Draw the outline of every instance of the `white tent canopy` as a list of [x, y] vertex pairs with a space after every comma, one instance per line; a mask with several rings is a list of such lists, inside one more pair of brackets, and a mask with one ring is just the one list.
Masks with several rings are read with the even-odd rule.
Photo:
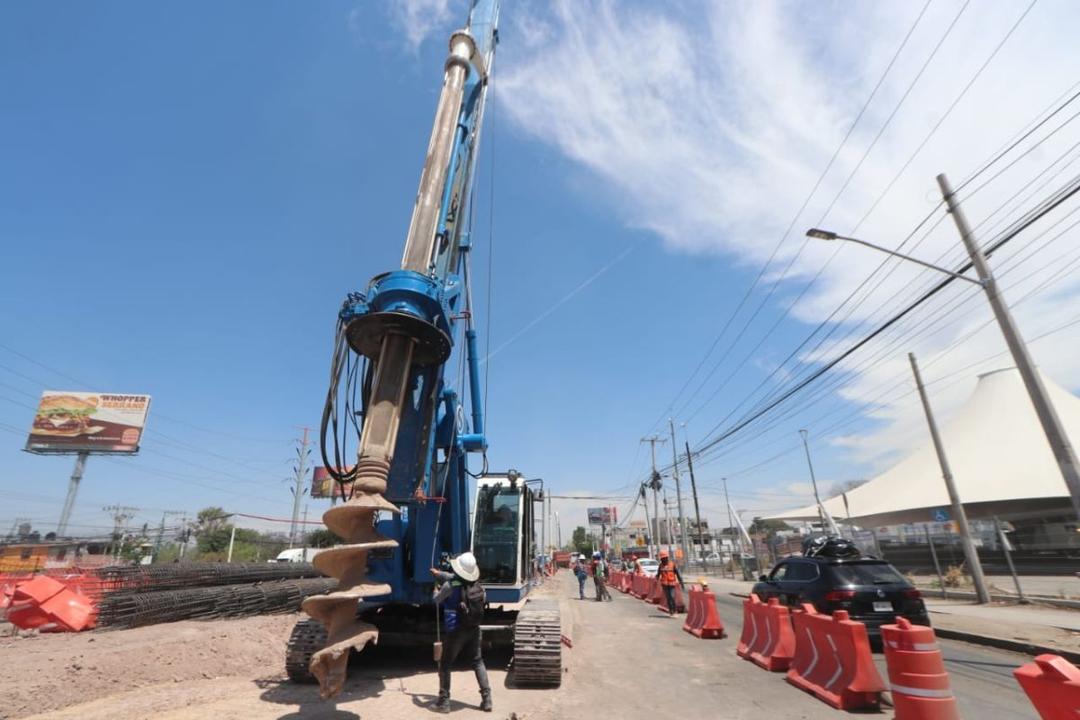
[[[981, 375], [972, 396], [941, 429], [943, 445], [963, 504], [970, 517], [1035, 515], [1059, 508], [1068, 513], [1068, 491], [1017, 369], [1009, 368]], [[895, 466], [847, 494], [848, 508], [839, 495], [822, 503], [837, 520], [849, 517], [866, 526], [931, 521], [933, 510], [950, 506], [939, 464], [928, 431], [926, 443]], [[1080, 436], [1080, 399], [1043, 377], [1051, 400], [1075, 448]], [[816, 504], [811, 506], [775, 514], [769, 519], [808, 520], [819, 518]]]

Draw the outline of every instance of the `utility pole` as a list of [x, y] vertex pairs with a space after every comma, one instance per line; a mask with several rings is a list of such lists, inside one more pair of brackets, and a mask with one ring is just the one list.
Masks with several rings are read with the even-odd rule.
[[542, 562], [541, 567], [541, 571], [546, 563], [546, 555], [547, 551], [546, 544], [546, 508], [548, 500], [548, 494], [545, 489], [541, 498], [541, 557], [545, 558]]
[[[730, 533], [734, 526], [733, 521], [730, 501], [728, 493], [727, 479], [725, 476], [722, 480], [728, 517], [728, 531]], [[734, 569], [734, 553], [732, 553], [732, 564], [731, 571], [733, 580], [735, 576]], [[738, 545], [741, 552], [742, 542], [741, 535], [738, 535]], [[740, 556], [740, 567], [742, 564], [742, 559]]]
[[950, 501], [953, 515], [958, 525], [963, 551], [971, 573], [978, 602], [983, 604], [990, 603], [990, 596], [986, 586], [983, 570], [971, 534], [966, 512], [961, 502], [925, 389], [914, 353], [908, 353], [909, 359], [945, 484]]
[[808, 431], [800, 428], [799, 432], [802, 438], [811, 478], [813, 491], [818, 510], [820, 524], [823, 530], [826, 525], [821, 500], [819, 494], [814, 471], [812, 464], [808, 443]]
[[654, 551], [652, 528], [650, 521], [648, 510], [648, 503], [646, 489], [646, 485], [642, 484], [640, 488], [640, 496], [642, 500], [642, 505], [646, 517], [647, 535], [650, 556], [655, 558], [656, 554]]
[[300, 514], [301, 500], [305, 491], [304, 487], [307, 470], [307, 462], [310, 451], [308, 447], [309, 443], [309, 428], [303, 427], [303, 436], [297, 449], [298, 462], [294, 469], [294, 478], [295, 484], [292, 490], [294, 498], [290, 530], [290, 549], [296, 544], [298, 524]]
[[303, 526], [301, 529], [303, 541], [302, 556], [303, 562], [308, 562], [308, 539], [309, 535], [306, 531], [308, 512], [308, 505], [305, 502], [303, 514]]
[[59, 522], [57, 528], [56, 534], [58, 538], [66, 536], [67, 528], [74, 505], [79, 485], [84, 473], [86, 462], [89, 455], [89, 451], [80, 451], [77, 455], [75, 465], [69, 481], [69, 486]]
[[[666, 536], [666, 543], [669, 554], [671, 554], [671, 546], [673, 543], [673, 522], [671, 517], [669, 501], [666, 494], [666, 486], [662, 491], [662, 504], [664, 512], [664, 524]], [[671, 561], [674, 562], [674, 556]]]
[[669, 426], [671, 435], [673, 458], [673, 474], [676, 486], [677, 512], [681, 538], [681, 545], [684, 559], [683, 562], [687, 564], [690, 562], [690, 556], [685, 518], [682, 499], [680, 477], [678, 466], [677, 448], [673, 420], [669, 417]]
[[688, 467], [688, 471], [690, 476], [695, 512], [695, 519], [697, 530], [699, 545], [699, 549], [701, 553], [704, 574], [708, 574], [708, 553], [704, 551], [702, 537], [702, 529], [699, 505], [695, 477], [692, 464], [692, 456], [687, 440], [685, 444]]
[[556, 526], [557, 542], [557, 546], [561, 551], [563, 547], [561, 539], [561, 523], [558, 511], [554, 511], [555, 522]]
[[937, 181], [985, 292], [1028, 393], [1070, 494], [1074, 513], [1080, 519], [1080, 463], [1034, 364], [1033, 360], [982, 252], [945, 175], [939, 174]]
[[656, 471], [655, 447], [658, 442], [662, 444], [667, 441], [662, 439], [654, 435], [648, 438], [644, 438], [640, 441], [650, 443], [651, 453], [651, 473], [649, 486], [653, 491], [653, 503], [654, 507], [653, 520], [656, 525], [655, 544], [656, 551], [653, 556], [657, 557], [659, 553], [660, 537], [659, 491], [662, 486], [660, 474]]
[[[182, 511], [171, 511], [167, 510], [163, 512], [155, 544], [154, 556], [156, 561], [161, 546], [163, 543], [166, 526], [166, 519], [171, 516], [182, 516], [186, 521], [186, 512]], [[182, 536], [183, 527], [181, 527], [181, 531], [177, 534]]]
[[126, 526], [126, 522], [135, 516], [139, 509], [134, 507], [115, 505], [103, 507], [103, 511], [112, 514], [114, 525], [113, 537], [114, 539], [114, 546], [113, 551], [114, 557], [119, 557], [122, 545], [122, 541], [118, 542], [122, 537], [122, 531]]

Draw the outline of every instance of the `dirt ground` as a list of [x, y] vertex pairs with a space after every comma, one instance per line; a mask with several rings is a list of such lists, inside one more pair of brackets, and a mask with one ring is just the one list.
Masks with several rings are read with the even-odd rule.
[[[171, 688], [239, 676], [250, 677], [253, 670], [268, 672], [268, 676], [281, 669], [284, 646], [297, 615], [279, 615], [227, 620], [177, 622], [128, 630], [100, 631], [76, 634], [49, 634], [0, 638], [0, 718], [19, 718], [137, 691], [154, 686]], [[113, 717], [145, 717], [136, 713]]]
[[[411, 717], [435, 700], [437, 679], [430, 651], [406, 651], [381, 648], [354, 658], [345, 691], [331, 703], [320, 700], [316, 686], [288, 683], [283, 670], [285, 643], [300, 614], [234, 619], [180, 622], [126, 630], [0, 638], [0, 718], [66, 718], [114, 720], [221, 718], [313, 718]], [[471, 671], [464, 669], [454, 674], [454, 716], [494, 717], [478, 710], [479, 696]], [[486, 658], [497, 701], [505, 690], [509, 655], [492, 653]], [[544, 694], [543, 690], [514, 690], [517, 695]], [[364, 713], [340, 710], [341, 705]]]
[[[192, 720], [196, 718], [362, 720], [435, 717], [428, 708], [437, 693], [437, 675], [428, 650], [405, 652], [382, 648], [375, 654], [362, 653], [351, 666], [344, 692], [332, 702], [320, 701], [316, 686], [287, 683], [282, 668], [284, 643], [297, 616], [177, 623], [130, 630], [0, 640], [0, 717], [58, 720]], [[788, 720], [836, 718], [838, 712], [734, 655], [735, 638], [702, 642], [681, 630], [682, 619], [670, 619], [654, 607], [615, 592], [611, 603], [578, 600], [575, 580], [563, 572], [537, 592], [559, 600], [565, 633], [573, 640], [573, 649], [564, 649], [564, 680], [560, 689], [520, 689], [507, 686], [507, 656], [486, 655], [496, 710], [490, 714], [478, 711], [479, 695], [472, 673], [464, 667], [453, 674], [451, 717], [461, 720], [552, 720], [597, 715], [646, 720], [667, 716], [660, 699], [677, 694], [680, 715], [738, 720], [780, 715]]]

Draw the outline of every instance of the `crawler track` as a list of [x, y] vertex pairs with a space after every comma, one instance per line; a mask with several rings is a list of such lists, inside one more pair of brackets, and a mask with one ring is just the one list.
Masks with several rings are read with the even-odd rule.
[[312, 684], [319, 680], [310, 672], [310, 665], [313, 655], [326, 646], [328, 638], [326, 629], [321, 622], [309, 618], [298, 622], [293, 629], [287, 645], [285, 666], [288, 677], [294, 682]]
[[561, 623], [558, 605], [549, 601], [534, 601], [529, 603], [518, 614], [514, 630], [513, 676], [515, 686], [558, 687], [562, 681]]

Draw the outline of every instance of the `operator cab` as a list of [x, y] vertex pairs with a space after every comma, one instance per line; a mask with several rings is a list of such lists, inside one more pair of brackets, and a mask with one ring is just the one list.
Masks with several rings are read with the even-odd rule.
[[485, 475], [478, 478], [473, 520], [472, 545], [471, 549], [477, 560], [480, 571], [480, 582], [484, 585], [490, 602], [517, 602], [523, 599], [533, 578], [536, 552], [533, 505], [535, 494], [522, 478], [515, 473], [508, 475]]

